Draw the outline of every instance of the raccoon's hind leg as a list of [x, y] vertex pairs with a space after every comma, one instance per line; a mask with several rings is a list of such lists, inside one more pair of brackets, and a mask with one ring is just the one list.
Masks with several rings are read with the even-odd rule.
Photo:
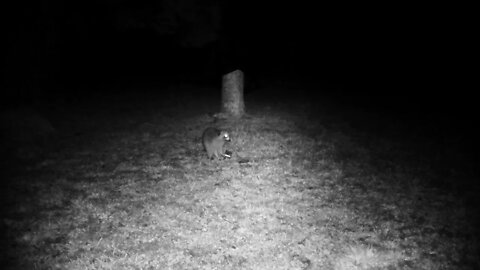
[[210, 151], [207, 151], [207, 155], [209, 160], [213, 160], [215, 155], [215, 153]]
[[214, 150], [213, 155], [215, 158], [215, 159], [219, 160], [217, 159], [220, 159], [218, 152], [218, 150]]

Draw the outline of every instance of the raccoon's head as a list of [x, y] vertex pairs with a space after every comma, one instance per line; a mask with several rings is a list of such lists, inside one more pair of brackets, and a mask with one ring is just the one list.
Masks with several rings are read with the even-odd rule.
[[221, 131], [220, 136], [224, 141], [231, 141], [230, 137], [228, 133], [229, 132], [223, 131]]

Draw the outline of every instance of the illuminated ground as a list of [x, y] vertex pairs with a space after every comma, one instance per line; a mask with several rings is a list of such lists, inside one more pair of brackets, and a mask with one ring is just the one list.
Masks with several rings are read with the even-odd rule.
[[467, 172], [458, 170], [445, 176], [431, 164], [443, 164], [432, 154], [410, 142], [354, 128], [329, 101], [293, 99], [247, 98], [248, 117], [235, 123], [223, 123], [233, 136], [229, 149], [234, 153], [231, 160], [209, 162], [201, 148], [200, 137], [204, 128], [212, 124], [209, 114], [217, 109], [218, 97], [199, 95], [200, 88], [187, 95], [177, 96], [159, 94], [95, 96], [61, 107], [52, 121], [62, 135], [55, 149], [38, 160], [9, 168], [7, 180], [3, 181], [2, 203], [3, 263], [10, 269], [311, 269], [471, 269], [479, 267], [477, 247], [468, 196], [460, 183], [470, 176]]

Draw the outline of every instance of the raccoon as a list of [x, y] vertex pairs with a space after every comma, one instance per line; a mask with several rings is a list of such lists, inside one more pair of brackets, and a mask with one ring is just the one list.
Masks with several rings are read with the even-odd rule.
[[220, 157], [230, 157], [224, 153], [224, 143], [230, 141], [229, 134], [225, 131], [220, 130], [212, 127], [208, 127], [203, 133], [202, 138], [202, 143], [205, 150], [209, 159], [214, 159], [212, 158], [220, 159]]

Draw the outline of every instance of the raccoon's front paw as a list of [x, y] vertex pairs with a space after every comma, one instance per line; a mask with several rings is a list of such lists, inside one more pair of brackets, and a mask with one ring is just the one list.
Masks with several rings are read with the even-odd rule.
[[227, 149], [223, 155], [225, 159], [226, 158], [230, 159], [232, 155], [232, 152], [228, 150]]

